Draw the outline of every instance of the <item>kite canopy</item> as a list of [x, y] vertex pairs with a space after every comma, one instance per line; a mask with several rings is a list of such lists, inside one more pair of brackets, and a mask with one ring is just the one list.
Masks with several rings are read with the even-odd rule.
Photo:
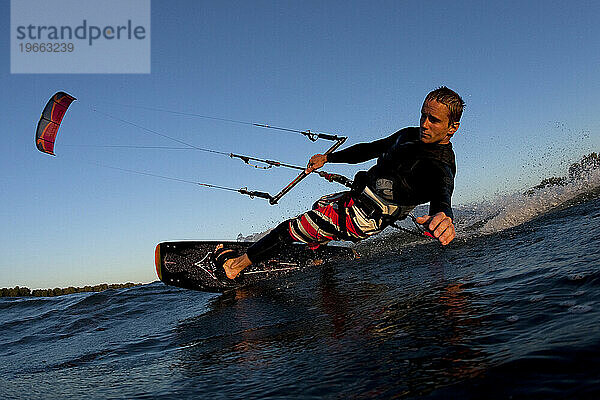
[[43, 111], [37, 126], [36, 135], [36, 143], [38, 150], [46, 154], [54, 155], [54, 143], [62, 120], [70, 104], [76, 99], [72, 96], [64, 92], [58, 92], [50, 98]]

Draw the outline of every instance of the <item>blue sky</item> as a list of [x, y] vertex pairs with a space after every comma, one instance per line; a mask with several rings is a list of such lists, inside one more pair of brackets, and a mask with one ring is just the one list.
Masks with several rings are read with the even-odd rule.
[[[304, 165], [311, 155], [327, 149], [329, 142], [312, 143], [300, 136], [236, 124], [148, 111], [148, 107], [348, 135], [348, 144], [377, 139], [406, 126], [417, 126], [422, 100], [428, 91], [444, 84], [458, 91], [468, 104], [454, 141], [458, 167], [454, 204], [467, 205], [537, 184], [542, 178], [564, 173], [569, 164], [588, 152], [599, 150], [600, 30], [595, 19], [600, 12], [597, 2], [521, 1], [488, 2], [470, 1], [176, 1], [151, 2], [151, 74], [10, 74], [10, 16], [8, 0], [0, 4], [4, 22], [0, 26], [1, 79], [3, 95], [0, 101], [4, 138], [0, 151], [1, 187], [0, 287], [20, 285], [33, 288], [132, 281], [145, 282], [156, 280], [152, 257], [156, 242], [179, 239], [234, 239], [238, 235], [263, 231], [309, 207], [317, 197], [343, 188], [310, 176], [275, 206], [242, 195], [105, 168], [100, 164], [227, 186], [276, 192], [297, 174], [281, 168], [262, 172], [226, 157], [189, 150], [162, 150], [85, 147], [79, 145], [128, 145], [171, 146], [175, 143], [105, 116], [96, 109], [204, 148], [269, 158]], [[61, 89], [77, 97], [62, 125], [56, 145], [57, 158], [38, 153], [32, 140], [39, 115], [49, 96]], [[326, 169], [352, 176], [357, 166], [328, 165]]]

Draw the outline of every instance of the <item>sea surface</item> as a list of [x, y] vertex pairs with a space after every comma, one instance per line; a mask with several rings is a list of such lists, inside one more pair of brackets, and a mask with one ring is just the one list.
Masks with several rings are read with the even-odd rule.
[[600, 398], [600, 182], [597, 175], [567, 185], [542, 189], [532, 194], [515, 194], [456, 210], [460, 236], [447, 248], [426, 239], [414, 239], [405, 233], [387, 232], [358, 246], [364, 257], [348, 263], [315, 268], [279, 280], [221, 295], [180, 289], [157, 282], [133, 288], [46, 298], [0, 298], [0, 399], [85, 399], [224, 398], [265, 399], [596, 399]]

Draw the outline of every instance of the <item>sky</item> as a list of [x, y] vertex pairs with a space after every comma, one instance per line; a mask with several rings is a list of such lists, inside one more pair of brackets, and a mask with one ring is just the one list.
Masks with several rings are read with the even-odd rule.
[[[290, 1], [151, 1], [151, 69], [149, 74], [10, 74], [10, 1], [0, 1], [0, 37], [3, 141], [0, 147], [0, 222], [0, 287], [26, 286], [32, 288], [82, 286], [87, 284], [155, 281], [154, 248], [160, 241], [186, 239], [209, 240], [228, 239], [263, 231], [308, 209], [319, 196], [344, 188], [310, 175], [276, 205], [231, 192], [130, 172], [123, 169], [224, 186], [276, 193], [296, 176], [296, 171], [279, 168], [259, 170], [219, 154], [197, 151], [100, 146], [181, 146], [166, 136], [207, 149], [255, 156], [301, 165], [330, 146], [328, 141], [311, 142], [300, 135], [189, 115], [194, 114], [348, 136], [345, 146], [384, 137], [405, 126], [417, 126], [423, 99], [428, 92], [443, 84], [457, 91], [467, 103], [459, 129], [453, 140], [458, 166], [453, 204], [458, 207], [476, 204], [499, 195], [519, 191], [553, 175], [565, 175], [568, 166], [586, 154], [600, 150], [600, 28], [596, 22], [600, 4], [592, 1]], [[40, 113], [51, 95], [62, 89], [76, 97], [60, 129], [53, 157], [37, 151], [33, 138]], [[370, 168], [372, 161], [356, 166], [329, 164], [323, 169], [351, 176], [358, 170]]]

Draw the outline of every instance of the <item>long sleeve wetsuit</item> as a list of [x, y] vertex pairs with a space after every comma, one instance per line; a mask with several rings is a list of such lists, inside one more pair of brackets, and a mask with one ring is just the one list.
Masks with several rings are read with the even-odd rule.
[[[441, 212], [452, 218], [451, 198], [454, 187], [454, 178], [456, 171], [454, 154], [451, 143], [445, 144], [427, 144], [420, 141], [419, 127], [410, 127], [398, 131], [388, 137], [367, 143], [360, 143], [343, 150], [328, 154], [327, 162], [356, 164], [377, 158], [377, 163], [367, 171], [367, 179], [366, 184], [388, 200], [403, 206], [416, 205], [430, 202], [430, 215]], [[393, 193], [383, 194], [377, 187], [377, 179], [387, 179], [393, 182]]]

